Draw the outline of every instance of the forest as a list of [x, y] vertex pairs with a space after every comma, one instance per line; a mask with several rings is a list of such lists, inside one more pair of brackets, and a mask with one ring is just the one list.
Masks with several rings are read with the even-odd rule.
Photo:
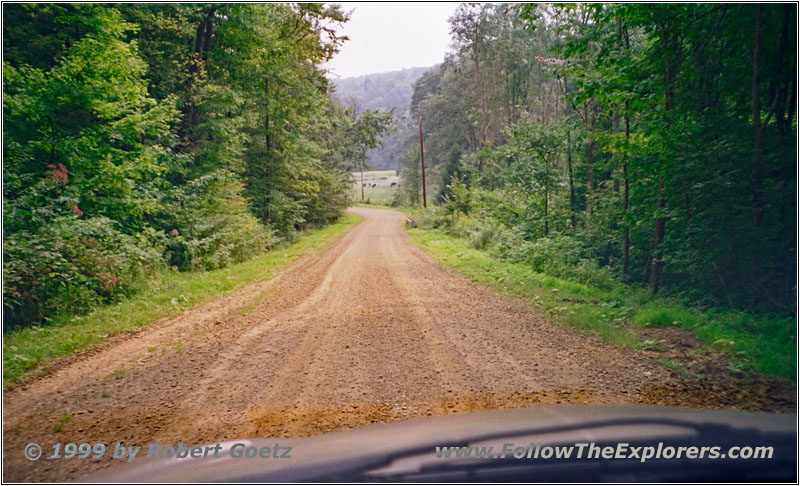
[[[748, 481], [797, 483], [797, 180], [797, 3], [279, 3], [4, 3], [3, 10], [3, 381], [2, 480], [13, 482], [421, 482], [651, 481], [655, 482]], [[546, 439], [564, 450], [525, 464], [505, 455], [520, 435]], [[576, 436], [590, 436], [592, 453], [568, 459]], [[214, 460], [194, 454], [219, 448]], [[660, 455], [639, 461], [642, 448]]]
[[[152, 271], [205, 271], [230, 266], [297, 237], [298, 232], [333, 222], [351, 202], [352, 172], [369, 166], [367, 154], [383, 145], [381, 160], [400, 154], [401, 183], [394, 204], [405, 207], [422, 205], [418, 122], [422, 121], [431, 208], [420, 220], [465, 238], [502, 259], [530, 264], [536, 271], [602, 286], [620, 282], [698, 305], [796, 316], [796, 298], [797, 7], [787, 4], [460, 4], [450, 19], [452, 47], [444, 62], [428, 70], [409, 88], [420, 69], [333, 84], [323, 67], [347, 40], [336, 31], [351, 15], [336, 4], [294, 4], [10, 4], [3, 7], [3, 277], [4, 329], [44, 322], [56, 316], [79, 314], [142, 291]], [[356, 94], [393, 87], [375, 106], [351, 102]], [[398, 93], [412, 98], [409, 106], [389, 111], [387, 101]]]
[[338, 5], [315, 4], [8, 4], [3, 8], [3, 277], [4, 329], [43, 322], [55, 316], [80, 313], [142, 290], [150, 272], [171, 268], [178, 271], [212, 270], [245, 260], [283, 241], [291, 241], [300, 230], [333, 222], [349, 204], [350, 173], [366, 148], [370, 125], [332, 100], [322, 64], [337, 52], [343, 41], [334, 28], [349, 19]]
[[421, 214], [420, 220], [471, 240], [473, 245], [505, 260], [529, 263], [536, 271], [600, 286], [622, 282], [666, 296], [675, 296], [702, 307], [718, 307], [796, 316], [797, 10], [790, 4], [461, 4], [449, 21], [453, 48], [444, 63], [425, 73], [414, 86], [409, 119], [402, 131], [401, 187], [396, 205], [421, 205], [418, 119], [423, 121], [429, 205], [434, 195], [437, 208]]

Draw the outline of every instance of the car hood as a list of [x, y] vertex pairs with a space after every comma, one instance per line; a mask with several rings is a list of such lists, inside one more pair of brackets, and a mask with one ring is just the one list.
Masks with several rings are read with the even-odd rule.
[[[307, 438], [253, 438], [223, 442], [219, 458], [197, 458], [136, 460], [132, 463], [98, 472], [80, 480], [86, 482], [259, 482], [451, 480], [469, 481], [500, 477], [508, 469], [486, 468], [491, 463], [509, 465], [507, 461], [473, 458], [436, 458], [436, 447], [493, 445], [499, 451], [505, 443], [554, 445], [587, 442], [602, 444], [625, 443], [651, 445], [660, 442], [728, 447], [734, 445], [773, 446], [776, 456], [769, 461], [759, 461], [757, 467], [774, 473], [777, 467], [796, 469], [796, 447], [797, 425], [795, 415], [707, 410], [637, 405], [557, 405], [451, 415], [369, 426]], [[234, 458], [228, 453], [235, 444], [258, 448], [272, 447], [277, 443], [282, 448], [291, 447], [290, 458]], [[663, 471], [676, 471], [688, 465], [686, 461], [655, 461], [638, 466], [632, 460], [630, 467], [638, 467], [637, 473], [659, 467]], [[523, 475], [528, 468], [539, 467], [536, 478], [544, 478], [542, 474], [551, 464], [518, 461], [510, 466]], [[746, 461], [716, 461], [716, 465], [703, 467], [740, 466], [743, 472], [754, 463]], [[595, 462], [595, 466], [609, 472], [607, 465]], [[586, 471], [591, 462], [580, 464]], [[597, 476], [579, 476], [578, 479], [593, 478]], [[635, 476], [657, 478], [664, 476]]]

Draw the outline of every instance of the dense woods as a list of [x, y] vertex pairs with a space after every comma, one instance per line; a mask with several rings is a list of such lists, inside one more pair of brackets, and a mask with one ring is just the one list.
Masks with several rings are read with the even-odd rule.
[[242, 261], [306, 228], [329, 223], [350, 203], [351, 173], [369, 165], [370, 153], [382, 169], [399, 154], [402, 176], [396, 204], [420, 204], [419, 119], [423, 120], [429, 188], [439, 207], [427, 219], [504, 258], [529, 263], [539, 271], [600, 285], [621, 281], [700, 304], [796, 315], [796, 6], [785, 4], [461, 4], [450, 20], [452, 49], [443, 63], [424, 72], [413, 68], [392, 76], [357, 78], [332, 89], [322, 66], [345, 42], [334, 29], [349, 17], [336, 4], [6, 4], [3, 21], [3, 236], [4, 328], [39, 322], [53, 316], [81, 312], [141, 290], [151, 270], [209, 270]]
[[213, 269], [246, 259], [305, 227], [334, 221], [349, 201], [350, 173], [357, 161], [350, 142], [354, 137], [354, 115], [332, 101], [321, 64], [335, 54], [342, 41], [333, 28], [348, 18], [335, 4], [15, 4], [3, 6], [4, 77], [3, 268], [4, 327], [36, 322], [58, 314], [81, 312], [139, 290], [147, 272], [170, 267], [181, 271]]
[[474, 245], [511, 260], [528, 262], [541, 271], [603, 286], [615, 280], [647, 288], [654, 293], [678, 295], [702, 305], [758, 310], [792, 315], [796, 314], [796, 55], [796, 5], [696, 4], [539, 4], [517, 5], [461, 4], [450, 20], [453, 50], [443, 64], [425, 73], [415, 85], [404, 141], [402, 204], [419, 202], [418, 118], [424, 120], [426, 164], [440, 184], [439, 209], [428, 216], [432, 223], [473, 239]]

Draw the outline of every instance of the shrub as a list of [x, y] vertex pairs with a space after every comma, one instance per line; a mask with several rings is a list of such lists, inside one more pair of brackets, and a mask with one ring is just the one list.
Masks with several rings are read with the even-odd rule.
[[615, 280], [613, 275], [591, 258], [590, 253], [581, 242], [571, 236], [561, 235], [554, 236], [538, 239], [525, 247], [526, 254], [526, 261], [538, 272], [594, 286], [603, 289], [611, 289], [615, 284]]
[[273, 231], [259, 222], [249, 211], [247, 200], [241, 195], [243, 187], [233, 174], [225, 171], [217, 171], [192, 181], [173, 195], [173, 200], [168, 203], [168, 213], [159, 224], [164, 230], [165, 240], [163, 255], [165, 262], [182, 270], [208, 270], [220, 268], [243, 261], [262, 252], [278, 241]]
[[142, 273], [160, 262], [160, 254], [151, 247], [140, 247], [136, 238], [119, 231], [113, 221], [102, 216], [86, 219], [74, 217], [61, 217], [36, 231], [21, 231], [7, 236], [4, 241], [3, 258], [4, 328], [41, 320], [52, 315], [67, 312], [82, 312], [101, 302], [114, 300], [134, 290]]
[[496, 227], [486, 226], [480, 226], [477, 230], [472, 232], [471, 239], [474, 247], [481, 250], [485, 249], [493, 242], [497, 235], [498, 231]]

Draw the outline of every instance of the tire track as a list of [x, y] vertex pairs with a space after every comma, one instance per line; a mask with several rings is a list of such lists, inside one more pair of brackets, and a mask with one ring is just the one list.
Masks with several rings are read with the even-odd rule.
[[500, 296], [444, 268], [409, 243], [402, 227], [402, 213], [356, 208], [365, 219], [321, 253], [298, 259], [270, 281], [257, 283], [144, 330], [93, 355], [81, 357], [42, 378], [4, 394], [3, 423], [3, 469], [5, 481], [64, 481], [113, 465], [111, 461], [50, 460], [28, 461], [21, 454], [27, 442], [37, 442], [47, 449], [57, 442], [98, 442], [145, 446], [151, 442], [197, 444], [257, 436], [305, 436], [378, 422], [483, 409], [522, 407], [536, 403], [687, 403], [692, 406], [727, 407], [715, 389], [677, 376], [645, 357], [542, 319], [525, 301]]

